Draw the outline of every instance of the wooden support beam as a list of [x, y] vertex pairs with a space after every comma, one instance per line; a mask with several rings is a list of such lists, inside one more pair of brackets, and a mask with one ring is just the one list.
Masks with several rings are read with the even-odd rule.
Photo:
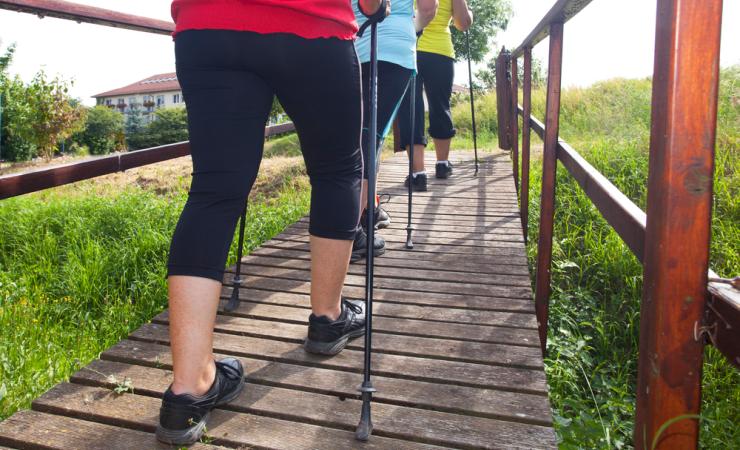
[[636, 449], [695, 449], [698, 441], [699, 423], [696, 416], [700, 410], [703, 343], [694, 330], [700, 330], [706, 306], [717, 108], [722, 0], [658, 0], [653, 85], [651, 133], [644, 267], [644, 283], [641, 313], [636, 426], [634, 436]]

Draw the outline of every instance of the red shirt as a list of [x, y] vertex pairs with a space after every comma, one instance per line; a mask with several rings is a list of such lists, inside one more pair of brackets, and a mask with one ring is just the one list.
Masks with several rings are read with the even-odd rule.
[[173, 0], [171, 8], [172, 17], [176, 24], [175, 34], [189, 29], [220, 29], [266, 33], [291, 33], [308, 39], [323, 38], [337, 38], [345, 40], [353, 39], [358, 28], [352, 8], [349, 0]]

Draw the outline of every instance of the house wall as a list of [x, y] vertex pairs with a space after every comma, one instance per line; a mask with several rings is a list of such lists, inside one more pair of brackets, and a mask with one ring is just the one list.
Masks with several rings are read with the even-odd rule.
[[[182, 91], [164, 91], [142, 94], [133, 94], [121, 96], [101, 97], [97, 98], [97, 105], [113, 105], [116, 109], [120, 111], [116, 106], [121, 103], [125, 104], [126, 106], [122, 113], [129, 114], [132, 103], [138, 104], [144, 114], [149, 115], [160, 108], [181, 107], [185, 106], [182, 95]], [[143, 106], [146, 100], [150, 100], [156, 104], [148, 108]]]

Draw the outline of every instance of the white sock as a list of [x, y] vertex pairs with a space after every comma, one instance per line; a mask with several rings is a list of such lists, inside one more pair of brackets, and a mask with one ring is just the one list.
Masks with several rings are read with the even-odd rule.
[[417, 172], [413, 172], [413, 176], [415, 177], [422, 174], [426, 174], [426, 172], [424, 169], [423, 171]]
[[439, 160], [438, 159], [437, 164], [443, 164], [447, 166], [449, 166], [449, 161], [447, 160], [442, 160], [444, 161]]

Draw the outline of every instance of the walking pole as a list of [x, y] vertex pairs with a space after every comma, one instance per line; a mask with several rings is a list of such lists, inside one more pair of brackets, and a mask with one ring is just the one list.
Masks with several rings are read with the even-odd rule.
[[241, 286], [243, 281], [241, 277], [241, 263], [242, 259], [245, 230], [245, 226], [247, 207], [246, 203], [240, 219], [239, 232], [239, 236], [237, 254], [238, 257], [236, 265], [236, 272], [232, 284], [232, 293], [228, 303], [224, 309], [228, 312], [232, 312], [238, 308], [239, 304], [239, 289]]
[[413, 189], [412, 187], [414, 155], [414, 142], [415, 138], [414, 134], [415, 128], [415, 108], [416, 86], [417, 78], [415, 72], [412, 76], [410, 86], [411, 91], [409, 100], [410, 108], [410, 117], [411, 125], [409, 150], [408, 201], [408, 221], [406, 229], [407, 233], [406, 248], [409, 249], [413, 249], [412, 235], [414, 228], [412, 224], [412, 215]]
[[375, 186], [377, 174], [376, 154], [377, 148], [377, 72], [378, 68], [377, 49], [377, 24], [385, 19], [387, 0], [382, 0], [380, 6], [375, 14], [370, 15], [358, 32], [360, 37], [367, 27], [371, 26], [371, 48], [370, 99], [370, 118], [368, 134], [368, 163], [367, 222], [367, 252], [365, 289], [366, 311], [364, 359], [363, 382], [359, 390], [362, 398], [361, 418], [356, 430], [356, 439], [360, 441], [367, 441], [372, 433], [371, 407], [372, 395], [376, 390], [373, 386], [370, 375], [371, 367], [372, 332], [372, 312], [374, 265], [375, 199]]
[[470, 100], [471, 108], [472, 126], [474, 146], [475, 162], [475, 174], [477, 175], [479, 167], [478, 154], [477, 143], [476, 122], [475, 117], [474, 94], [472, 75], [471, 60], [471, 51], [470, 44], [469, 31], [464, 32], [466, 36], [467, 50], [467, 57], [469, 76], [469, 80]]

